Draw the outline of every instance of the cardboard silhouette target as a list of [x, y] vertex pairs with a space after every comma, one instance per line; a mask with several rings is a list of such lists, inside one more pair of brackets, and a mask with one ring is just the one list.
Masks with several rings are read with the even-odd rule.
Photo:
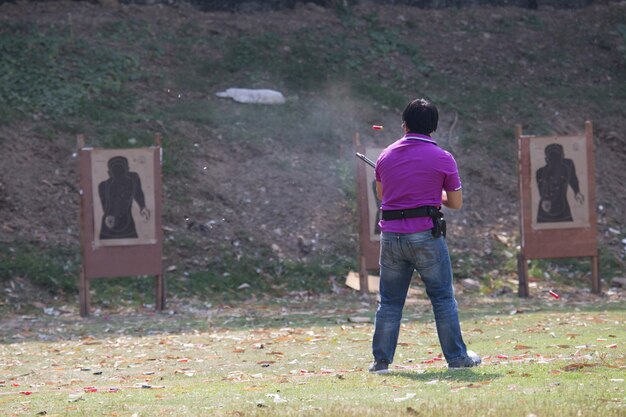
[[120, 150], [94, 149], [91, 153], [92, 185], [94, 220], [94, 245], [101, 246], [139, 245], [156, 243], [155, 219], [152, 215], [155, 206], [154, 187], [154, 170], [153, 151], [149, 148]]
[[530, 157], [532, 213], [532, 229], [551, 229], [580, 228], [589, 227], [589, 208], [585, 200], [589, 193], [586, 147], [584, 136], [559, 136], [555, 137], [542, 137], [534, 138], [530, 144]]
[[105, 149], [85, 147], [85, 141], [82, 135], [78, 137], [78, 159], [81, 191], [80, 212], [82, 261], [79, 286], [79, 294], [82, 316], [89, 316], [90, 304], [89, 283], [91, 279], [113, 277], [155, 275], [156, 310], [163, 310], [165, 301], [164, 278], [162, 267], [161, 190], [160, 160], [161, 156], [160, 135], [155, 136], [156, 146], [126, 149]]
[[590, 257], [592, 266], [592, 292], [600, 293], [600, 283], [598, 265], [597, 234], [595, 203], [595, 192], [593, 148], [593, 138], [591, 122], [585, 122], [585, 134], [573, 135], [557, 135], [540, 137], [522, 134], [521, 126], [515, 127], [519, 153], [520, 224], [521, 250], [518, 258], [519, 296], [529, 296], [527, 260], [534, 259], [576, 257]]

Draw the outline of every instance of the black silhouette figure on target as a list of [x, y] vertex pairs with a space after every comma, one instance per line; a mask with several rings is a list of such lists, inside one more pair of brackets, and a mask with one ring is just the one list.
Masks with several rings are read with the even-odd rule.
[[100, 183], [98, 189], [103, 211], [100, 235], [100, 239], [113, 239], [134, 238], [138, 237], [132, 213], [132, 205], [134, 200], [139, 206], [141, 216], [148, 220], [151, 214], [149, 209], [145, 205], [145, 199], [139, 175], [129, 171], [128, 158], [121, 156], [116, 156], [109, 159], [107, 164], [109, 179]]
[[557, 143], [553, 143], [546, 146], [544, 150], [545, 154], [546, 165], [536, 171], [536, 179], [540, 198], [537, 217], [537, 223], [560, 222], [569, 222], [573, 221], [569, 204], [567, 198], [568, 187], [571, 186], [575, 194], [575, 199], [579, 204], [583, 204], [584, 200], [584, 195], [580, 192], [578, 179], [576, 174], [574, 162], [570, 159], [564, 158], [564, 153], [563, 146]]

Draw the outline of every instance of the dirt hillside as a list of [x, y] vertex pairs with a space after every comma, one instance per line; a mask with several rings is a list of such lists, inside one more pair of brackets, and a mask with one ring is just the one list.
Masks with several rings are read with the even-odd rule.
[[[199, 12], [188, 6], [127, 6], [112, 2], [97, 4], [66, 2], [19, 2], [0, 4], [0, 36], [9, 32], [16, 22], [45, 29], [68, 26], [72, 37], [89, 39], [93, 30], [132, 22], [146, 26], [146, 37], [158, 37], [161, 31], [230, 38], [262, 36], [271, 32], [285, 41], [299, 32], [363, 35], [375, 19], [377, 25], [415, 38], [422, 66], [396, 55], [394, 45], [368, 62], [369, 71], [384, 84], [395, 74], [398, 93], [407, 99], [426, 94], [440, 106], [441, 122], [435, 138], [456, 156], [464, 183], [465, 208], [447, 215], [453, 256], [467, 265], [458, 267], [462, 278], [489, 275], [496, 281], [514, 278], [511, 258], [519, 246], [515, 125], [522, 124], [525, 134], [571, 134], [583, 132], [585, 120], [593, 121], [599, 222], [598, 237], [604, 252], [623, 265], [626, 211], [626, 134], [626, 5], [622, 2], [571, 10], [479, 7], [427, 10], [403, 6], [363, 4], [352, 9], [349, 22], [335, 11], [310, 4], [290, 10], [245, 14]], [[399, 108], [354, 97], [348, 85], [334, 82], [304, 91], [259, 79], [240, 86], [241, 74], [196, 88], [177, 81], [186, 69], [175, 45], [169, 44], [141, 62], [142, 71], [160, 74], [124, 84], [137, 101], [133, 111], [140, 115], [156, 105], [166, 109], [177, 103], [209, 103], [218, 122], [172, 118], [167, 124], [155, 117], [140, 119], [133, 125], [149, 134], [162, 133], [166, 137], [165, 160], [174, 153], [174, 147], [185, 150], [176, 168], [187, 173], [181, 177], [176, 170], [164, 173], [166, 255], [165, 264], [173, 276], [201, 269], [225, 256], [305, 260], [339, 255], [351, 260], [356, 257], [356, 224], [354, 203], [352, 138], [358, 131], [364, 140], [390, 143], [401, 135]], [[88, 123], [62, 127], [62, 120], [38, 111], [0, 126], [0, 239], [4, 242], [28, 241], [47, 246], [78, 246], [78, 184], [75, 154], [75, 134], [86, 133], [90, 139], [99, 135]], [[229, 87], [263, 87], [281, 89], [289, 103], [307, 103], [307, 109], [296, 117], [277, 117], [268, 107], [252, 107], [215, 97], [215, 93]], [[198, 60], [219, 55], [208, 42], [188, 47]], [[139, 48], [135, 39], [111, 38], [97, 41], [134, 51]], [[288, 47], [277, 52], [287, 59], [307, 59]], [[371, 124], [384, 124], [384, 133], [371, 131]], [[284, 124], [273, 130], [271, 124], [284, 119]]]

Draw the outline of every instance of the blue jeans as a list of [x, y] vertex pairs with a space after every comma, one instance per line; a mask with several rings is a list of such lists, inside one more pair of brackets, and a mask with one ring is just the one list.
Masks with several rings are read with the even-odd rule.
[[439, 340], [443, 353], [448, 363], [465, 358], [467, 353], [462, 337], [452, 282], [452, 269], [445, 237], [433, 238], [430, 230], [422, 232], [410, 234], [382, 232], [381, 237], [380, 260], [380, 303], [376, 313], [375, 328], [373, 339], [373, 354], [376, 361], [392, 363], [397, 345], [403, 309], [414, 269], [420, 275], [433, 308]]

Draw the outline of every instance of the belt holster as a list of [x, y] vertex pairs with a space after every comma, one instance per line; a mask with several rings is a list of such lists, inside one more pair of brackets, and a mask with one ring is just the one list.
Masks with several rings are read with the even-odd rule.
[[439, 210], [438, 215], [434, 216], [431, 216], [431, 217], [433, 221], [432, 236], [436, 238], [442, 236], [446, 237], [446, 222], [443, 218], [443, 214]]

